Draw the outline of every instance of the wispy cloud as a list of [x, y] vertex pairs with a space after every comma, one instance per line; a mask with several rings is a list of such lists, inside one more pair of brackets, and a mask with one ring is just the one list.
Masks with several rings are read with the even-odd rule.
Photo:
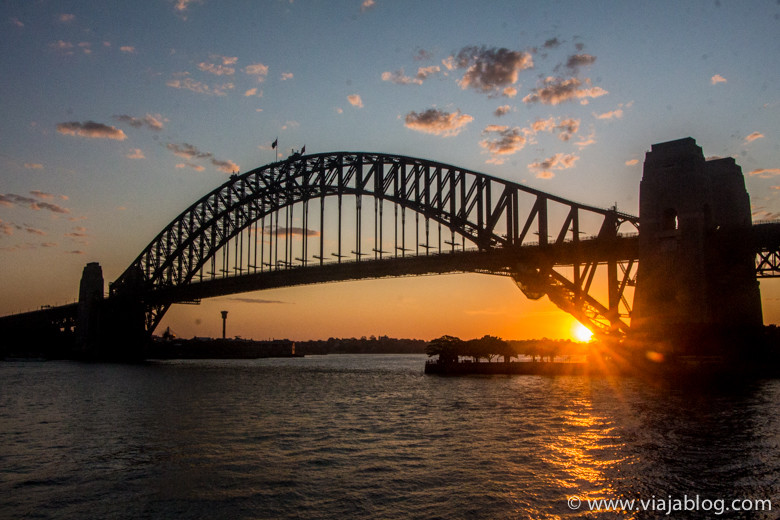
[[240, 170], [240, 166], [230, 160], [219, 159], [214, 157], [213, 153], [202, 151], [192, 144], [186, 143], [167, 143], [166, 148], [173, 153], [178, 156], [188, 160], [188, 161], [182, 164], [177, 164], [177, 168], [189, 167], [201, 172], [203, 168], [190, 162], [192, 160], [200, 160], [204, 159], [208, 161], [219, 170], [225, 173], [233, 173]]
[[376, 1], [374, 0], [364, 0], [361, 4], [361, 13], [367, 12], [368, 11], [372, 9], [376, 6]]
[[57, 199], [62, 200], [68, 200], [69, 198], [68, 196], [60, 194], [54, 194], [37, 190], [31, 190], [30, 193], [32, 195], [39, 198], [53, 200]]
[[14, 17], [10, 20], [13, 25], [19, 28], [23, 28], [24, 27], [24, 23], [19, 20], [18, 18]]
[[633, 166], [639, 163], [639, 160], [637, 159], [629, 159], [631, 160], [627, 160], [625, 163], [626, 166]]
[[59, 22], [64, 23], [68, 23], [73, 22], [76, 18], [74, 14], [64, 14], [64, 13], [59, 15], [58, 20]]
[[82, 137], [100, 139], [125, 140], [127, 137], [123, 131], [114, 127], [92, 121], [84, 122], [67, 122], [57, 124], [56, 128], [59, 133], [66, 135], [78, 136]]
[[727, 83], [727, 79], [720, 75], [721, 74], [717, 74], [711, 77], [711, 85], [715, 85], [719, 83]]
[[133, 54], [137, 52], [134, 46], [121, 46], [120, 49], [121, 52], [129, 54]]
[[256, 77], [258, 82], [264, 82], [269, 72], [269, 67], [261, 63], [255, 63], [244, 68], [244, 72], [248, 75]]
[[286, 81], [294, 78], [294, 74], [291, 72], [283, 72], [281, 75], [281, 81]]
[[277, 300], [269, 300], [257, 298], [245, 297], [232, 297], [227, 300], [234, 301], [243, 303], [256, 304], [288, 304], [288, 302]]
[[138, 118], [128, 115], [116, 115], [112, 116], [114, 120], [125, 123], [135, 128], [145, 127], [154, 131], [161, 131], [164, 127], [164, 123], [169, 121], [165, 118], [164, 118], [159, 114], [147, 114], [142, 118]]
[[24, 163], [24, 168], [29, 169], [36, 169], [40, 170], [44, 169], [44, 168], [43, 164], [39, 163]]
[[233, 57], [221, 57], [217, 56], [214, 58], [220, 59], [222, 63], [214, 63], [202, 62], [198, 64], [199, 70], [219, 76], [226, 75], [235, 75], [235, 67], [231, 66], [237, 62], [237, 58]]
[[780, 176], [780, 168], [764, 168], [760, 169], [756, 169], [749, 172], [749, 176], [756, 176], [760, 178], [771, 178], [776, 176]]
[[603, 120], [620, 119], [623, 115], [623, 109], [618, 109], [610, 111], [600, 114], [593, 114], [595, 118]]
[[760, 139], [765, 137], [764, 135], [759, 132], [754, 132], [745, 137], [745, 143], [749, 143], [755, 140]]
[[133, 159], [145, 159], [145, 155], [141, 149], [136, 148], [129, 151], [125, 156], [126, 158]]
[[530, 104], [539, 103], [551, 105], [557, 105], [563, 102], [578, 99], [585, 100], [602, 96], [609, 93], [601, 87], [591, 87], [589, 78], [582, 81], [577, 78], [571, 78], [567, 79], [552, 77], [547, 77], [543, 82], [542, 86], [535, 89], [523, 99], [523, 103]]
[[165, 82], [168, 87], [187, 90], [201, 94], [220, 96], [226, 96], [228, 91], [234, 89], [235, 85], [229, 82], [211, 86], [187, 76], [186, 77], [186, 72], [184, 78], [175, 78]]
[[458, 135], [465, 127], [469, 123], [473, 120], [473, 117], [458, 110], [452, 113], [443, 111], [439, 109], [431, 108], [419, 113], [413, 111], [408, 113], [405, 117], [405, 127], [422, 132], [447, 137]]
[[247, 97], [262, 97], [263, 95], [263, 91], [256, 88], [252, 88], [245, 91], [244, 96]]
[[319, 236], [321, 232], [312, 229], [300, 227], [281, 227], [277, 229], [269, 226], [263, 229], [263, 233], [267, 235], [272, 235], [276, 234], [277, 236], [284, 235], [315, 236]]
[[363, 108], [364, 106], [361, 96], [357, 94], [352, 94], [347, 96], [347, 99], [350, 104], [358, 108]]

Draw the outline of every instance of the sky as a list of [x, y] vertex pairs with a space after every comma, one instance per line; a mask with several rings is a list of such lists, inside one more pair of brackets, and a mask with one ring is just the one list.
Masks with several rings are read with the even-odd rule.
[[[744, 172], [755, 220], [780, 218], [780, 0], [656, 2], [362, 0], [338, 1], [140, 0], [136, 2], [4, 0], [0, 10], [0, 315], [74, 301], [84, 264], [99, 261], [107, 284], [117, 278], [159, 231], [198, 198], [225, 182], [231, 173], [249, 171], [306, 146], [306, 153], [341, 151], [382, 152], [431, 159], [507, 179], [586, 204], [637, 214], [642, 162], [651, 144], [692, 136], [708, 157], [734, 157]], [[297, 287], [205, 300], [198, 306], [174, 306], [161, 324], [183, 337], [220, 335], [220, 310], [229, 310], [228, 334], [259, 339], [380, 336], [433, 338], [447, 333], [469, 339], [491, 333], [508, 339], [573, 337], [576, 322], [545, 299], [528, 302], [510, 279], [473, 274], [390, 279]], [[761, 281], [765, 323], [780, 322], [780, 284]]]

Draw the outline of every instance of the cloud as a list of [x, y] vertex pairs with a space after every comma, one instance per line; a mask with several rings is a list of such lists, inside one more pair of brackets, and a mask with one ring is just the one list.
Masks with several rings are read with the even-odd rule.
[[226, 173], [233, 173], [241, 168], [231, 160], [224, 160], [216, 158], [211, 152], [205, 152], [200, 150], [192, 144], [186, 143], [177, 144], [175, 143], [167, 143], [166, 148], [178, 156], [189, 160], [186, 162], [175, 165], [178, 168], [189, 167], [198, 171], [202, 171], [203, 167], [193, 164], [189, 161], [195, 159], [208, 159], [217, 169]]
[[556, 153], [555, 155], [542, 161], [529, 164], [529, 169], [537, 171], [537, 178], [549, 179], [555, 175], [549, 170], [562, 170], [572, 168], [574, 164], [579, 158], [579, 155]]
[[626, 166], [633, 166], [639, 163], [639, 160], [637, 159], [630, 159], [632, 160], [627, 160], [625, 163]]
[[258, 82], [263, 82], [266, 78], [269, 71], [269, 67], [261, 63], [255, 63], [257, 64], [248, 65], [244, 70], [245, 73], [252, 76], [256, 76]]
[[499, 117], [503, 116], [507, 114], [511, 111], [511, 106], [509, 105], [501, 105], [503, 106], [499, 106], [494, 112], [495, 117]]
[[423, 49], [419, 49], [413, 58], [416, 61], [423, 61], [431, 59], [434, 55], [432, 53], [428, 51]]
[[212, 154], [209, 152], [203, 152], [193, 145], [186, 143], [177, 144], [173, 143], [166, 144], [166, 148], [178, 156], [187, 159], [198, 159], [211, 158]]
[[218, 168], [222, 172], [230, 174], [238, 172], [240, 169], [239, 165], [229, 160], [220, 160], [215, 158], [211, 158], [211, 163]]
[[519, 71], [533, 68], [533, 59], [530, 53], [519, 51], [514, 51], [504, 48], [491, 48], [471, 46], [462, 48], [456, 56], [451, 56], [442, 62], [449, 70], [458, 69], [466, 69], [464, 76], [457, 82], [462, 89], [472, 88], [477, 91], [490, 94], [506, 94], [503, 89], [517, 83]]
[[347, 98], [350, 104], [358, 108], [363, 108], [364, 106], [363, 102], [360, 95], [356, 94], [352, 94], [347, 96]]
[[563, 141], [567, 141], [579, 130], [580, 120], [570, 118], [561, 121], [555, 128], [559, 133], [558, 138]]
[[67, 42], [62, 40], [59, 40], [50, 44], [49, 43], [49, 47], [58, 52], [68, 55], [72, 55], [73, 53], [74, 46], [71, 42]]
[[67, 254], [83, 255], [86, 254], [84, 251], [80, 250], [70, 250], [72, 251], [67, 251]]
[[418, 85], [423, 83], [422, 79], [406, 76], [402, 67], [401, 69], [392, 72], [388, 71], [383, 72], [381, 76], [382, 81], [389, 81], [396, 84], [406, 85], [407, 84], [418, 84]]
[[719, 83], [727, 83], [727, 82], [726, 78], [725, 78], [719, 74], [717, 74], [711, 77], [711, 85], [715, 85]]
[[749, 176], [757, 176], [761, 178], [769, 178], [777, 176], [780, 176], [780, 168], [764, 168], [760, 169], [756, 169], [749, 172]]
[[77, 122], [67, 122], [57, 124], [56, 128], [59, 133], [66, 135], [78, 136], [90, 138], [102, 139], [125, 140], [127, 137], [123, 131], [114, 127], [92, 121], [87, 121], [83, 123]]
[[39, 198], [46, 199], [54, 200], [55, 199], [66, 200], [70, 199], [65, 195], [60, 195], [62, 194], [57, 195], [37, 190], [33, 190], [29, 192], [34, 196]]
[[292, 235], [307, 236], [319, 236], [320, 232], [315, 230], [299, 227], [281, 227], [277, 229], [268, 226], [263, 230], [263, 234], [272, 235], [276, 232], [276, 236], [284, 235], [288, 234]]
[[136, 51], [135, 47], [133, 46], [121, 46], [120, 49], [121, 52], [130, 54], [134, 54]]
[[618, 119], [622, 118], [623, 114], [623, 110], [619, 108], [615, 110], [610, 111], [600, 114], [593, 114], [595, 118], [605, 120]]
[[46, 202], [42, 202], [33, 198], [28, 197], [15, 194], [0, 194], [0, 205], [11, 207], [15, 205], [23, 205], [35, 211], [41, 210], [45, 210], [60, 214], [66, 214], [70, 213], [70, 210], [56, 204]]
[[556, 36], [554, 38], [546, 40], [544, 44], [543, 45], [544, 48], [549, 49], [555, 48], [559, 46], [561, 43]]
[[133, 149], [125, 155], [126, 158], [133, 159], [145, 159], [145, 155], [141, 149], [137, 148]]
[[285, 81], [294, 78], [294, 74], [290, 72], [283, 72], [281, 75], [281, 81]]
[[75, 20], [75, 18], [76, 18], [74, 14], [60, 14], [58, 18], [59, 22], [64, 23], [69, 23]]
[[184, 163], [180, 163], [175, 166], [178, 169], [188, 167], [196, 171], [202, 171], [206, 169], [203, 166], [195, 164], [188, 162]]
[[166, 82], [166, 86], [173, 88], [189, 90], [193, 92], [207, 95], [226, 96], [228, 90], [234, 89], [234, 84], [229, 82], [219, 85], [210, 86], [204, 83], [195, 80], [189, 77], [186, 77], [182, 79], [172, 79]]
[[575, 72], [579, 70], [581, 67], [593, 64], [597, 57], [587, 54], [576, 54], [569, 56], [565, 66], [569, 69]]
[[235, 71], [235, 68], [222, 64], [218, 64], [202, 62], [198, 64], [199, 70], [210, 73], [214, 75], [220, 76], [225, 75], [234, 75]]
[[188, 9], [190, 4], [195, 3], [200, 3], [201, 0], [175, 0], [174, 9], [180, 13], [184, 13]]
[[19, 20], [18, 18], [14, 17], [15, 18], [11, 18], [11, 23], [15, 25], [15, 26], [19, 28], [23, 28], [24, 27], [24, 23]]
[[138, 118], [128, 115], [117, 115], [111, 116], [114, 120], [125, 123], [135, 128], [146, 127], [151, 130], [156, 131], [161, 131], [164, 127], [164, 123], [169, 121], [158, 114], [154, 115], [150, 114], [146, 114], [143, 118]]
[[460, 110], [452, 113], [447, 112], [437, 109], [431, 108], [419, 113], [413, 111], [408, 113], [405, 117], [405, 127], [422, 132], [446, 137], [458, 135], [473, 118], [472, 116], [466, 114], [462, 114]]
[[243, 303], [260, 304], [287, 304], [288, 302], [277, 300], [267, 300], [258, 298], [244, 297], [232, 297], [227, 300], [234, 301]]
[[581, 150], [591, 145], [596, 143], [595, 133], [592, 129], [588, 136], [580, 136], [579, 140], [574, 144]]
[[263, 91], [258, 91], [258, 89], [257, 88], [254, 88], [247, 90], [244, 94], [245, 97], [262, 97], [263, 95]]
[[506, 126], [494, 125], [490, 125], [483, 130], [483, 134], [491, 136], [479, 142], [479, 145], [490, 153], [493, 157], [491, 162], [495, 164], [502, 164], [504, 159], [496, 156], [503, 156], [513, 154], [523, 149], [527, 142], [526, 132], [522, 129], [518, 127], [510, 128]]
[[552, 77], [544, 79], [543, 86], [532, 90], [532, 93], [523, 98], [523, 102], [528, 104], [539, 103], [551, 105], [556, 105], [566, 101], [577, 99], [594, 98], [608, 94], [608, 92], [600, 87], [590, 87], [590, 79], [585, 79], [584, 86], [582, 81], [577, 78], [564, 79]]
[[24, 168], [29, 169], [44, 169], [44, 166], [40, 163], [24, 163]]
[[368, 11], [372, 9], [376, 6], [376, 4], [375, 0], [364, 0], [361, 4], [361, 13], [367, 12]]
[[755, 140], [760, 139], [765, 137], [764, 135], [758, 132], [753, 132], [745, 138], [745, 142], [749, 143]]

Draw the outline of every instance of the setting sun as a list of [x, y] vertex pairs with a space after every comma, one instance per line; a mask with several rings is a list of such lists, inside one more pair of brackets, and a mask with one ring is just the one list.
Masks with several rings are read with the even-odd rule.
[[574, 327], [573, 332], [574, 338], [578, 341], [583, 342], [587, 342], [591, 340], [593, 334], [591, 330], [578, 322]]

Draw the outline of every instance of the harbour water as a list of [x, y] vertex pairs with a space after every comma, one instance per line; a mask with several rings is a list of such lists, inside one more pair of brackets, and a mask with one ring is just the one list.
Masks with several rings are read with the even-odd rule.
[[[344, 519], [349, 518], [449, 519], [580, 518], [779, 518], [780, 502], [780, 379], [727, 385], [564, 376], [492, 376], [440, 377], [423, 375], [424, 355], [330, 355], [288, 359], [169, 361], [134, 366], [64, 362], [0, 362], [0, 518]], [[590, 511], [589, 499], [637, 499], [630, 511]]]

